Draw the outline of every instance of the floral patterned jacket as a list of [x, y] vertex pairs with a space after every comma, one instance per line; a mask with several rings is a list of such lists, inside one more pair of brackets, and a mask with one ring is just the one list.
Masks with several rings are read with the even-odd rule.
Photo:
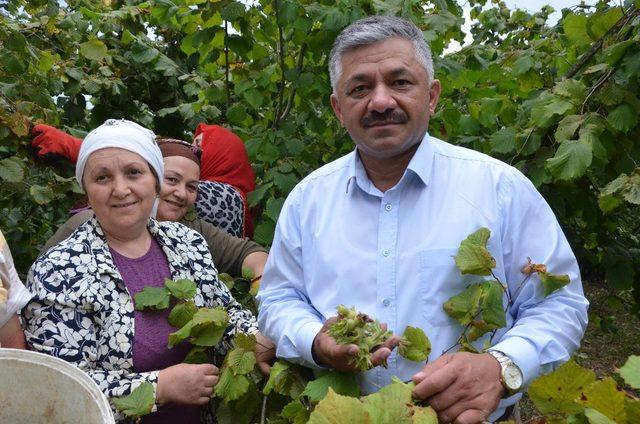
[[[30, 268], [27, 285], [35, 296], [23, 311], [26, 338], [30, 348], [65, 360], [79, 367], [90, 375], [109, 399], [126, 395], [144, 381], [150, 382], [156, 388], [159, 371], [137, 373], [133, 371], [134, 303], [114, 263], [102, 230], [96, 219], [92, 218], [80, 227], [68, 238], [39, 258]], [[161, 246], [167, 258], [173, 279], [188, 278], [196, 282], [199, 287], [194, 301], [198, 307], [223, 306], [229, 314], [230, 323], [221, 343], [216, 348], [216, 353], [224, 354], [230, 347], [231, 339], [236, 332], [255, 333], [257, 329], [255, 318], [234, 299], [224, 284], [220, 282], [206, 243], [200, 234], [179, 223], [171, 222], [160, 222], [150, 219], [148, 229]], [[114, 409], [117, 421], [124, 418]]]

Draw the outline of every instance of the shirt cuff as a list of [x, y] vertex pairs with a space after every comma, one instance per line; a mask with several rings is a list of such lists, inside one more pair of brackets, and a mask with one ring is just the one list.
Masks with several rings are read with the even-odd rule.
[[527, 387], [540, 373], [541, 368], [540, 365], [537, 350], [529, 341], [521, 337], [513, 336], [504, 339], [489, 349], [499, 351], [508, 356], [520, 369], [523, 375], [523, 388]]
[[296, 349], [304, 361], [310, 366], [317, 369], [323, 369], [327, 368], [316, 363], [313, 357], [312, 351], [314, 338], [321, 331], [323, 324], [319, 322], [308, 322], [300, 327], [295, 338]]

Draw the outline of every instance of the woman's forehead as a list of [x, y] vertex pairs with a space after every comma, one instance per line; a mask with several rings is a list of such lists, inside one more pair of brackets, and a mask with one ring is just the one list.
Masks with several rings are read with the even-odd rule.
[[97, 150], [90, 155], [87, 160], [87, 166], [92, 166], [98, 164], [104, 165], [113, 164], [113, 165], [132, 162], [139, 162], [145, 164], [148, 162], [140, 155], [132, 151], [126, 149], [109, 147], [107, 148]]

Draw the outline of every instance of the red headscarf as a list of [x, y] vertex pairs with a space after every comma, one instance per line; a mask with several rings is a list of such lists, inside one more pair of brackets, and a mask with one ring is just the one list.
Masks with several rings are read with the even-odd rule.
[[245, 235], [252, 237], [253, 231], [252, 218], [247, 203], [247, 194], [255, 189], [255, 175], [250, 163], [246, 149], [243, 142], [239, 137], [229, 130], [217, 125], [208, 125], [200, 123], [195, 130], [194, 137], [203, 134], [201, 145], [202, 150], [200, 179], [206, 181], [212, 181], [224, 183], [231, 185], [240, 191], [244, 201], [245, 213]]

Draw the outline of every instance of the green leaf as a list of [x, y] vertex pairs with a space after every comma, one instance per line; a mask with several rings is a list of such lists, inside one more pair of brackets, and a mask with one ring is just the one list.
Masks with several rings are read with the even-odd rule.
[[528, 390], [528, 394], [538, 410], [545, 415], [559, 414], [566, 415], [576, 414], [582, 411], [583, 407], [575, 401], [586, 388], [596, 381], [595, 373], [579, 366], [572, 359], [564, 364], [551, 374], [544, 375], [532, 382]]
[[248, 116], [245, 107], [242, 103], [236, 103], [227, 110], [226, 115], [230, 122], [236, 125], [242, 125], [245, 120]]
[[369, 414], [372, 424], [379, 424], [392, 423], [396, 424], [406, 423], [408, 424], [412, 422], [409, 408], [406, 406], [412, 402], [412, 385], [406, 384], [394, 378], [391, 384], [384, 387], [376, 393], [366, 396], [362, 400], [365, 409]]
[[164, 283], [166, 288], [168, 289], [171, 295], [179, 299], [185, 300], [192, 299], [195, 295], [197, 290], [197, 286], [192, 280], [188, 279], [183, 279], [175, 280], [166, 279]]
[[50, 203], [55, 197], [55, 195], [51, 188], [47, 186], [33, 185], [29, 188], [29, 193], [36, 203], [42, 205]]
[[363, 404], [356, 398], [345, 396], [341, 396], [330, 389], [326, 397], [319, 403], [311, 414], [308, 423], [311, 424], [342, 424], [346, 423], [363, 424], [372, 422], [369, 415], [365, 409]]
[[113, 398], [112, 401], [115, 407], [123, 414], [128, 417], [138, 418], [151, 413], [155, 401], [153, 385], [148, 382], [142, 382], [139, 386], [128, 395], [124, 397], [117, 398]]
[[0, 160], [0, 179], [1, 179], [7, 182], [16, 183], [22, 182], [24, 179], [24, 171], [21, 160], [16, 157], [11, 157]]
[[618, 370], [619, 375], [623, 378], [626, 384], [632, 388], [637, 390], [640, 389], [640, 356], [635, 355], [631, 355], [627, 360], [625, 364]]
[[605, 415], [594, 409], [586, 408], [584, 413], [590, 424], [617, 424], [616, 422], [611, 420]]
[[168, 347], [171, 348], [178, 344], [184, 340], [185, 340], [191, 335], [191, 331], [193, 327], [193, 321], [189, 321], [181, 328], [177, 331], [169, 334]]
[[99, 62], [109, 56], [107, 47], [103, 42], [97, 39], [93, 39], [79, 45], [80, 54], [90, 60]]
[[491, 270], [496, 266], [495, 260], [486, 247], [491, 231], [483, 227], [473, 233], [460, 243], [460, 247], [454, 258], [456, 265], [460, 270], [462, 274], [470, 274], [483, 276], [491, 274]]
[[230, 290], [234, 287], [235, 283], [235, 281], [233, 277], [227, 273], [221, 273], [219, 274], [218, 275], [218, 279], [224, 283], [229, 290]]
[[304, 390], [304, 381], [299, 374], [298, 368], [294, 365], [278, 359], [272, 367], [267, 381], [262, 392], [267, 395], [273, 392], [296, 399]]
[[484, 281], [480, 283], [471, 285], [458, 295], [451, 297], [448, 301], [444, 303], [443, 307], [447, 314], [458, 321], [463, 326], [470, 325], [470, 331], [467, 337], [469, 342], [476, 340], [485, 333], [492, 330], [501, 328], [506, 325], [506, 318], [503, 303], [503, 287], [496, 281]]
[[627, 398], [625, 401], [625, 410], [627, 418], [627, 423], [636, 423], [640, 422], [640, 400]]
[[191, 343], [197, 346], [214, 346], [218, 344], [222, 338], [226, 330], [228, 321], [228, 316], [226, 312], [221, 306], [217, 308], [200, 308], [191, 321], [193, 327], [190, 332], [191, 338]]
[[270, 218], [275, 222], [277, 222], [280, 212], [284, 204], [285, 200], [284, 198], [268, 198], [266, 205], [266, 215]]
[[163, 287], [145, 287], [134, 296], [135, 310], [143, 310], [147, 308], [158, 310], [169, 308], [170, 296], [169, 291]]
[[313, 402], [320, 402], [327, 394], [330, 387], [335, 393], [341, 395], [355, 397], [359, 396], [360, 392], [359, 386], [355, 378], [356, 374], [336, 371], [329, 371], [324, 373], [316, 379], [307, 383], [302, 395], [306, 396]]
[[187, 323], [191, 320], [198, 309], [195, 304], [191, 301], [187, 302], [181, 302], [175, 305], [171, 311], [168, 317], [168, 321], [173, 327], [180, 328], [184, 327]]
[[579, 15], [572, 13], [568, 13], [565, 17], [562, 23], [564, 33], [570, 41], [578, 46], [586, 45], [592, 42], [592, 41], [587, 32], [587, 17], [583, 15]]
[[156, 49], [148, 46], [136, 40], [131, 49], [131, 56], [133, 61], [139, 64], [146, 64], [151, 62], [159, 56], [160, 52]]
[[249, 388], [250, 380], [244, 375], [234, 375], [229, 367], [223, 367], [219, 380], [214, 389], [215, 394], [226, 402], [229, 402], [238, 399], [244, 395]]
[[569, 284], [570, 280], [569, 276], [565, 274], [561, 275], [557, 275], [546, 272], [542, 272], [544, 273], [539, 273], [540, 279], [543, 289], [543, 293], [544, 297], [548, 296], [552, 293], [564, 287]]
[[258, 109], [262, 104], [264, 99], [264, 97], [258, 90], [252, 89], [244, 92], [243, 95], [245, 99], [254, 109]]
[[625, 393], [618, 388], [612, 377], [606, 377], [592, 384], [583, 391], [580, 397], [580, 402], [587, 408], [595, 409], [615, 422], [620, 423], [626, 422], [625, 403]]
[[257, 343], [256, 337], [254, 334], [238, 333], [234, 336], [234, 345], [248, 351], [253, 351]]
[[234, 375], [244, 375], [249, 373], [253, 370], [256, 363], [256, 358], [254, 352], [250, 350], [246, 350], [240, 347], [236, 347], [230, 351], [227, 355], [226, 359], [228, 364]]
[[[586, 95], [586, 86], [581, 81], [573, 79], [563, 79], [556, 83], [554, 87], [553, 92], [561, 96], [566, 98], [574, 103], [582, 103]], [[557, 112], [559, 113], [565, 113], [564, 112]]]
[[209, 363], [209, 358], [207, 354], [207, 347], [199, 347], [195, 346], [187, 354], [183, 361], [184, 363], [197, 364]]
[[583, 119], [583, 115], [568, 115], [563, 118], [559, 123], [555, 133], [555, 137], [556, 141], [560, 143], [565, 140], [569, 140], [574, 139], [574, 136], [579, 127], [582, 125]]
[[614, 67], [626, 53], [631, 46], [635, 45], [636, 41], [632, 39], [620, 42], [606, 48], [603, 52], [604, 56], [605, 56], [604, 61], [612, 67]]
[[607, 116], [607, 120], [613, 128], [621, 132], [626, 133], [637, 125], [637, 111], [633, 109], [630, 105], [625, 103], [619, 106], [615, 109]]
[[514, 150], [516, 146], [516, 129], [513, 127], [503, 127], [498, 131], [493, 134], [490, 139], [491, 146], [493, 151], [497, 153], [508, 153]]
[[309, 420], [310, 412], [298, 398], [289, 403], [282, 409], [281, 416], [289, 420], [295, 424], [300, 423], [305, 423]]
[[253, 207], [259, 204], [263, 199], [265, 195], [272, 186], [272, 183], [267, 183], [269, 184], [260, 185], [253, 191], [248, 194], [247, 199], [250, 207]]
[[595, 42], [607, 33], [606, 32], [614, 26], [623, 15], [622, 7], [611, 7], [604, 11], [599, 11], [595, 13], [588, 18], [588, 31]]
[[512, 68], [512, 72], [514, 76], [522, 75], [528, 71], [534, 66], [534, 62], [533, 58], [529, 55], [522, 55], [513, 63]]
[[400, 356], [412, 361], [426, 361], [431, 351], [431, 345], [429, 339], [422, 329], [415, 327], [407, 326], [400, 340], [399, 348], [398, 352]]
[[569, 140], [561, 143], [553, 158], [547, 159], [546, 164], [546, 169], [556, 178], [562, 180], [572, 180], [580, 177], [584, 174], [591, 163], [593, 158], [592, 150], [592, 146], [582, 141]]

